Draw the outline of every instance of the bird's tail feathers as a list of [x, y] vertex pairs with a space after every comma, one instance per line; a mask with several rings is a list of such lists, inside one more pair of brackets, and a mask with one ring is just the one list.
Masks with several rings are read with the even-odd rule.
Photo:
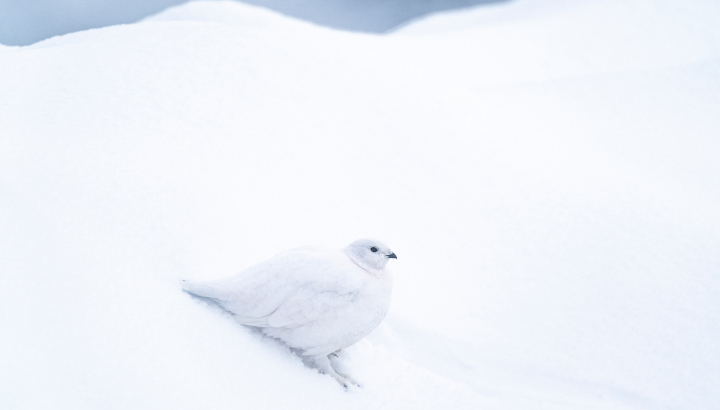
[[183, 290], [195, 296], [203, 298], [210, 299], [217, 301], [222, 301], [223, 297], [222, 292], [219, 292], [217, 288], [206, 282], [196, 281], [183, 280], [182, 283]]

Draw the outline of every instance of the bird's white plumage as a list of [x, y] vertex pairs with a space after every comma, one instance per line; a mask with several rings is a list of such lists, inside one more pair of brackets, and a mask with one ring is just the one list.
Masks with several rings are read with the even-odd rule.
[[393, 278], [385, 269], [387, 260], [396, 256], [385, 244], [377, 240], [361, 239], [339, 251], [326, 251], [303, 248], [285, 252], [244, 270], [234, 276], [218, 280], [205, 282], [183, 281], [183, 288], [189, 293], [212, 300], [231, 313], [242, 324], [257, 327], [266, 334], [284, 342], [301, 353], [306, 362], [333, 376], [346, 386], [349, 379], [333, 371], [328, 359], [329, 355], [358, 341], [380, 324], [389, 307]]

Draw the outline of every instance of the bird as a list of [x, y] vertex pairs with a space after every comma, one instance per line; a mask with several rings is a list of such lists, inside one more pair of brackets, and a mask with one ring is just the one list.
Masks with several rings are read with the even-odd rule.
[[256, 328], [266, 335], [282, 342], [298, 354], [306, 365], [334, 378], [346, 389], [351, 385], [360, 385], [346, 374], [340, 373], [333, 364], [339, 351], [358, 342], [381, 323], [389, 309], [393, 280], [391, 272], [385, 269], [389, 260], [398, 258], [385, 243], [374, 239], [360, 239], [339, 250], [323, 250], [312, 248], [299, 248], [283, 252], [227, 278], [209, 281], [182, 281], [183, 290], [195, 296], [215, 303], [230, 313], [239, 324]]

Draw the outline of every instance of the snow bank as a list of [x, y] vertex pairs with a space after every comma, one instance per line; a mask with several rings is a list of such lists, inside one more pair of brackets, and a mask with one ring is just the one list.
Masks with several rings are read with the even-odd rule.
[[[235, 3], [192, 3], [137, 24], [111, 27], [58, 37], [27, 47], [1, 49], [0, 134], [0, 396], [10, 408], [491, 408], [495, 409], [664, 408], [711, 409], [719, 401], [720, 367], [720, 251], [719, 170], [720, 98], [717, 6], [709, 1], [632, 2], [557, 3], [542, 12], [514, 15], [511, 8], [501, 20], [459, 30], [438, 29], [431, 19], [386, 37], [325, 30]], [[381, 237], [398, 255], [394, 301], [387, 323], [342, 356], [350, 374], [365, 386], [346, 393], [332, 380], [305, 368], [286, 348], [238, 326], [220, 312], [196, 302], [180, 291], [179, 279], [224, 277], [282, 250], [305, 244], [340, 247], [363, 235]]]
[[[120, 24], [134, 23], [141, 19], [161, 11], [166, 8], [186, 2], [185, 0], [124, 0], [120, 2], [113, 0], [0, 0], [0, 43], [15, 45], [27, 45], [54, 36], [87, 29]], [[476, 5], [507, 0], [290, 0], [242, 0], [242, 2], [264, 7], [295, 18], [338, 29], [380, 33], [385, 32], [414, 18], [443, 10], [472, 7]]]
[[148, 17], [142, 20], [146, 22], [159, 21], [189, 21], [227, 24], [235, 26], [254, 27], [285, 31], [294, 29], [311, 28], [315, 30], [323, 30], [320, 27], [282, 15], [265, 8], [249, 6], [229, 1], [218, 1], [213, 4], [201, 1], [196, 1], [169, 8], [160, 13]]

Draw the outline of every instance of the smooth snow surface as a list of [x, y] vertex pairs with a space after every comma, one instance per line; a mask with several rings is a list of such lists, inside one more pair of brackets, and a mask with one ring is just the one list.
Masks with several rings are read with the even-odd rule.
[[[720, 401], [720, 97], [720, 5], [713, 0], [520, 1], [503, 6], [429, 18], [387, 36], [353, 34], [320, 28], [238, 3], [191, 3], [137, 24], [110, 27], [58, 37], [27, 47], [0, 47], [0, 401], [2, 408], [63, 409], [214, 409], [261, 408], [374, 409], [715, 409]], [[213, 279], [229, 276], [280, 251], [304, 244], [332, 247], [365, 236], [382, 237], [398, 255], [392, 304], [386, 322], [340, 357], [349, 375], [365, 386], [345, 393], [332, 379], [308, 369], [287, 348], [237, 325], [227, 316], [181, 292], [179, 278]]]

